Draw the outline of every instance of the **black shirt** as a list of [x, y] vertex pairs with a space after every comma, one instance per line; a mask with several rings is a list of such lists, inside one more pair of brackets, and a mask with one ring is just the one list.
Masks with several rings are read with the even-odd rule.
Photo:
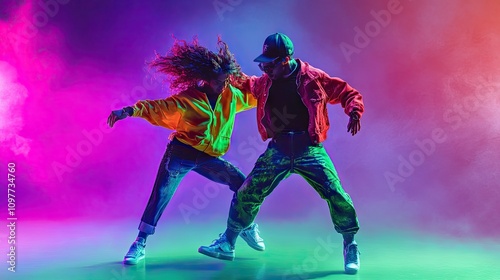
[[307, 131], [308, 129], [309, 116], [307, 108], [302, 101], [297, 89], [297, 84], [296, 79], [299, 72], [300, 64], [299, 64], [292, 74], [285, 78], [274, 80], [272, 81], [272, 85], [269, 91], [269, 95], [265, 107], [264, 125], [269, 132], [274, 135], [283, 131]]

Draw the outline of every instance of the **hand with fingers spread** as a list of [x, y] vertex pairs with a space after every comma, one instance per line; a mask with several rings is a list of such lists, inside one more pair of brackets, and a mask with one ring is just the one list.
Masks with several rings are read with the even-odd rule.
[[125, 119], [126, 117], [130, 116], [129, 112], [125, 108], [120, 110], [115, 110], [111, 112], [107, 120], [107, 124], [111, 127], [113, 127], [115, 123], [119, 120]]
[[359, 117], [359, 113], [355, 110], [350, 113], [350, 118], [347, 127], [347, 132], [350, 132], [352, 135], [353, 136], [359, 131], [361, 127]]

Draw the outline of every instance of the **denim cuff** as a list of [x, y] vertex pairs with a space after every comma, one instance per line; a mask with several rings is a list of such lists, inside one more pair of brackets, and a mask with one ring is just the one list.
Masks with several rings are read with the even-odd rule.
[[141, 222], [138, 228], [139, 230], [139, 231], [147, 233], [149, 235], [150, 235], [154, 234], [155, 230], [155, 226], [153, 226], [142, 221]]

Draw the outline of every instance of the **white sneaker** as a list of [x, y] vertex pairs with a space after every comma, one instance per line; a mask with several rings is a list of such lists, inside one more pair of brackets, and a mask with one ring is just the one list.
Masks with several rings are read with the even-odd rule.
[[354, 241], [351, 243], [346, 245], [344, 242], [344, 268], [346, 273], [349, 274], [356, 274], [360, 268], [360, 256], [359, 258], [360, 253], [359, 252], [357, 243]]
[[235, 252], [234, 247], [228, 241], [225, 234], [220, 234], [219, 239], [215, 240], [210, 246], [203, 246], [199, 247], [198, 252], [211, 257], [220, 259], [233, 261], [235, 257]]
[[141, 237], [138, 237], [131, 246], [129, 250], [125, 256], [124, 259], [123, 263], [127, 265], [134, 265], [145, 258], [145, 248], [146, 244], [145, 243], [145, 239]]
[[250, 247], [254, 249], [259, 251], [263, 251], [265, 250], [265, 246], [264, 241], [260, 236], [259, 234], [260, 232], [256, 223], [252, 224], [252, 225], [241, 232], [240, 235], [247, 243]]

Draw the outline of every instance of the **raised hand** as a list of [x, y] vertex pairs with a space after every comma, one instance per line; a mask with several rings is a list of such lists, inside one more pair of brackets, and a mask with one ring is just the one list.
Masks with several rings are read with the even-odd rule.
[[107, 120], [107, 124], [111, 127], [119, 120], [125, 119], [125, 118], [129, 116], [129, 115], [126, 110], [122, 109], [120, 110], [116, 110], [111, 112]]

